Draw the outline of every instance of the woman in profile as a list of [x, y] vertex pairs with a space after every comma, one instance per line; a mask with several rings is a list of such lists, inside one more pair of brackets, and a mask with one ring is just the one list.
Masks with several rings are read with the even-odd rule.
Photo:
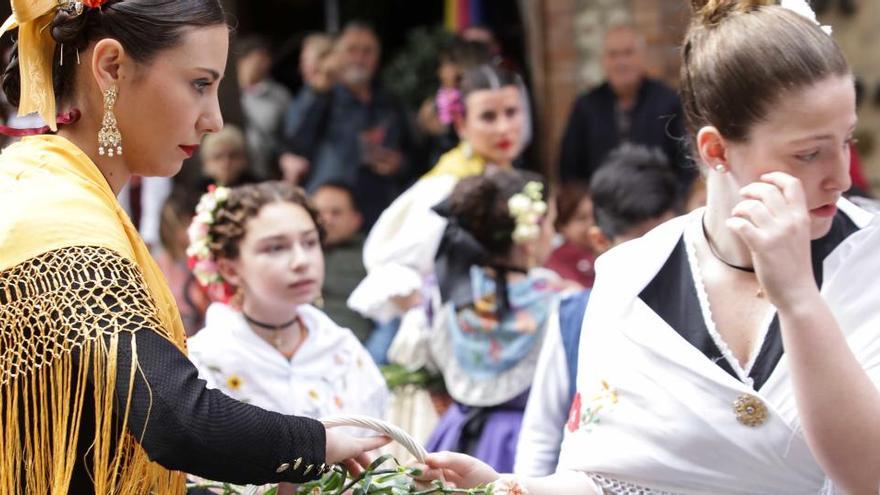
[[[319, 476], [330, 464], [357, 457], [385, 440], [357, 439], [327, 430], [316, 420], [267, 412], [207, 389], [186, 357], [184, 330], [172, 296], [148, 250], [115, 198], [131, 175], [166, 176], [176, 174], [204, 135], [223, 127], [216, 91], [228, 57], [228, 29], [219, 0], [36, 1], [12, 0], [14, 16], [3, 28], [18, 27], [17, 50], [4, 76], [3, 89], [22, 114], [38, 112], [48, 126], [4, 150], [0, 160], [0, 324], [0, 494], [183, 494], [184, 472], [236, 483], [302, 482]], [[56, 104], [66, 111], [56, 119]]]

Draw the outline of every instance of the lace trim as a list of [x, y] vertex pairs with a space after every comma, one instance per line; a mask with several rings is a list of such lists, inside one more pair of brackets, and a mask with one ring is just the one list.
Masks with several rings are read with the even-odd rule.
[[673, 492], [669, 492], [653, 489], [631, 483], [609, 478], [596, 474], [591, 474], [590, 477], [601, 490], [601, 495], [679, 495]]
[[[743, 367], [717, 329], [712, 312], [706, 288], [701, 275], [700, 266], [696, 251], [696, 223], [691, 222], [685, 230], [685, 245], [702, 314], [708, 333], [722, 354], [724, 358], [730, 365], [741, 381], [750, 387], [754, 389], [754, 380], [749, 376], [766, 338], [774, 314], [773, 310], [767, 314], [761, 326], [761, 334], [750, 352], [749, 360], [745, 368]], [[700, 222], [702, 217], [695, 217]]]

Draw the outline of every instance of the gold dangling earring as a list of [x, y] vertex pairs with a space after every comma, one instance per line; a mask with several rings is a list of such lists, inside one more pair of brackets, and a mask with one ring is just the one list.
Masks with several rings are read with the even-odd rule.
[[117, 125], [117, 121], [112, 109], [115, 105], [118, 97], [118, 91], [115, 84], [103, 92], [104, 102], [104, 113], [102, 122], [102, 126], [98, 134], [99, 150], [99, 155], [112, 157], [115, 155], [122, 155], [123, 151], [122, 146], [122, 137]]
[[469, 160], [469, 159], [473, 158], [474, 154], [473, 149], [471, 145], [468, 141], [463, 141], [462, 146], [462, 152], [464, 157]]
[[324, 300], [323, 295], [319, 294], [312, 304], [316, 307], [320, 309], [323, 309], [324, 305]]

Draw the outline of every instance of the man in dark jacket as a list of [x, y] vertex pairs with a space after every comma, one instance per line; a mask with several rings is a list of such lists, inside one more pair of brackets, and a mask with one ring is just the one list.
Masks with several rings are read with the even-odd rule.
[[624, 142], [631, 142], [661, 149], [667, 157], [683, 187], [687, 187], [696, 175], [696, 169], [686, 158], [684, 142], [683, 114], [677, 93], [659, 81], [647, 77], [644, 65], [645, 40], [632, 26], [612, 27], [605, 35], [602, 58], [602, 63], [607, 79], [602, 85], [582, 95], [576, 100], [561, 143], [560, 176], [563, 180], [590, 180], [592, 175], [611, 150]]

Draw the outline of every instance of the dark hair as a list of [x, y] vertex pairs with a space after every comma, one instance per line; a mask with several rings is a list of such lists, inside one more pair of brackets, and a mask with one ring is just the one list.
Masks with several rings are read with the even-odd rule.
[[[86, 49], [92, 42], [109, 37], [120, 42], [128, 54], [139, 63], [148, 64], [156, 54], [179, 44], [187, 28], [205, 27], [226, 24], [226, 17], [219, 0], [112, 0], [97, 8], [87, 8], [78, 16], [63, 8], [58, 9], [49, 27], [53, 38], [58, 43], [53, 60], [53, 81], [57, 103], [66, 101], [72, 95], [78, 53]], [[18, 106], [20, 98], [20, 76], [16, 42], [11, 59], [4, 73], [2, 86], [10, 105]]]
[[312, 194], [313, 197], [319, 190], [327, 188], [340, 191], [347, 195], [353, 209], [358, 210], [358, 206], [355, 197], [354, 189], [346, 182], [339, 180], [329, 180], [318, 186]]
[[175, 260], [186, 260], [186, 245], [178, 245], [177, 235], [181, 231], [185, 231], [189, 225], [199, 199], [197, 195], [192, 193], [189, 189], [181, 187], [175, 187], [165, 201], [160, 212], [159, 238], [162, 248]]
[[491, 257], [496, 258], [507, 256], [513, 246], [513, 233], [516, 226], [508, 208], [508, 200], [515, 194], [522, 192], [527, 183], [535, 181], [544, 185], [543, 195], [545, 202], [549, 196], [546, 183], [542, 177], [530, 172], [503, 169], [499, 169], [485, 174], [462, 179], [455, 187], [450, 197], [449, 206], [451, 215], [459, 225], [475, 238]]
[[773, 0], [691, 0], [695, 13], [682, 48], [681, 94], [687, 125], [693, 139], [700, 127], [714, 125], [725, 138], [734, 141], [748, 140], [751, 126], [763, 120], [783, 93], [810, 85], [832, 75], [845, 76], [851, 73], [842, 51], [832, 38], [810, 20], [799, 14], [775, 5]]
[[464, 71], [477, 66], [490, 63], [491, 59], [491, 55], [488, 48], [484, 43], [465, 40], [459, 37], [455, 37], [449, 43], [440, 53], [441, 60], [458, 65]]
[[509, 86], [519, 87], [521, 84], [521, 78], [515, 73], [492, 64], [482, 64], [471, 68], [466, 71], [463, 76], [460, 88], [461, 96], [461, 100], [466, 106], [467, 98], [472, 92], [483, 90], [494, 90]]
[[235, 44], [236, 50], [236, 54], [239, 58], [243, 58], [255, 52], [261, 51], [271, 53], [272, 49], [272, 44], [267, 37], [260, 35], [249, 35], [239, 38]]
[[228, 199], [217, 208], [214, 221], [209, 227], [209, 248], [214, 259], [224, 258], [235, 259], [239, 256], [240, 241], [246, 236], [246, 225], [248, 220], [257, 216], [264, 206], [279, 202], [289, 202], [300, 206], [305, 209], [316, 226], [322, 246], [325, 238], [325, 233], [319, 219], [318, 213], [306, 194], [302, 189], [281, 181], [269, 181], [260, 183], [244, 185], [231, 188]]
[[590, 185], [595, 222], [604, 235], [610, 239], [624, 234], [645, 221], [658, 218], [665, 213], [679, 211], [681, 201], [678, 181], [665, 156], [659, 149], [626, 143], [613, 150], [593, 176]]
[[558, 231], [567, 224], [575, 215], [579, 206], [584, 199], [589, 198], [589, 185], [582, 181], [567, 181], [559, 186], [556, 196], [557, 216], [555, 223], [555, 227]]
[[379, 39], [378, 33], [373, 25], [366, 21], [360, 20], [353, 20], [346, 23], [340, 33], [340, 36], [344, 35], [346, 32], [354, 30], [359, 31], [367, 31], [371, 33], [374, 38], [381, 43]]

